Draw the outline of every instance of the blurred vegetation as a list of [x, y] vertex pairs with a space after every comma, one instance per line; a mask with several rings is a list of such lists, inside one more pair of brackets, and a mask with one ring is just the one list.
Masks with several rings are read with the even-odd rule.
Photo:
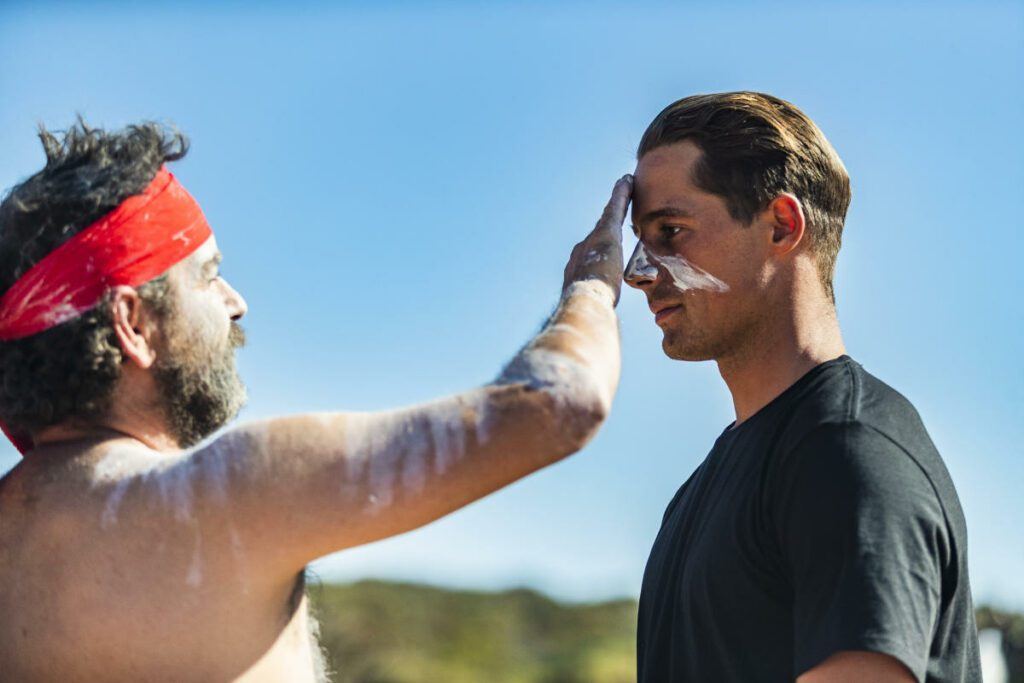
[[[493, 593], [454, 591], [412, 584], [366, 581], [346, 585], [310, 583], [309, 595], [321, 629], [321, 643], [330, 661], [333, 683], [635, 683], [635, 630], [637, 606], [634, 600], [620, 600], [593, 604], [563, 604], [527, 589]], [[979, 628], [996, 628], [1003, 632], [1003, 646], [1012, 683], [1024, 683], [1024, 615], [1003, 612], [982, 606], [977, 611]]]
[[453, 591], [416, 585], [367, 581], [348, 585], [311, 585], [309, 592], [314, 611], [320, 622], [321, 643], [330, 660], [334, 683], [480, 683], [631, 683], [635, 681], [635, 629], [637, 606], [632, 599], [589, 605], [564, 605], [527, 589], [495, 593]]
[[1024, 614], [1005, 612], [986, 606], [981, 606], [976, 611], [977, 621], [979, 630], [989, 628], [997, 629], [1003, 633], [1003, 652], [1006, 659], [1009, 683], [1024, 683]]

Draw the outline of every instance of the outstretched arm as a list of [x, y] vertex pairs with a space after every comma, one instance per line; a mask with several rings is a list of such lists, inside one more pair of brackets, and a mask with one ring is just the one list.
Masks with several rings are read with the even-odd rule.
[[561, 302], [544, 329], [509, 362], [495, 381], [483, 387], [421, 405], [378, 413], [330, 413], [270, 419], [237, 427], [189, 457], [190, 476], [217, 482], [206, 486], [212, 506], [225, 507], [250, 558], [275, 565], [287, 575], [313, 559], [341, 549], [377, 540], [424, 525], [584, 447], [606, 417], [619, 379], [620, 353], [615, 305], [618, 299], [622, 264], [621, 228], [631, 191], [631, 178], [620, 179], [598, 225], [573, 251], [565, 271]]

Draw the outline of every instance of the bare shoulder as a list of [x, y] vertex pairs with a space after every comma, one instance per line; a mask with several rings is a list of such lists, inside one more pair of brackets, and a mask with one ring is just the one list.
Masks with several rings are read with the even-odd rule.
[[199, 672], [222, 678], [232, 659], [251, 664], [271, 648], [275, 661], [309, 650], [275, 646], [285, 629], [300, 630], [303, 610], [293, 598], [295, 576], [276, 581], [255, 572], [246, 555], [246, 542], [225, 495], [218, 491], [218, 473], [205, 463], [200, 453], [159, 454], [137, 446], [116, 444], [48, 462], [27, 462], [0, 484], [0, 611], [7, 616], [0, 621], [0, 659], [24, 673], [23, 679], [78, 680], [82, 661], [116, 662], [127, 673], [160, 670]]

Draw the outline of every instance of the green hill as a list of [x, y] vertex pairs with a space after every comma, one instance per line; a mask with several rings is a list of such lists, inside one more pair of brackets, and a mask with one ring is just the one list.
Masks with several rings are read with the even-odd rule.
[[[633, 599], [591, 604], [563, 604], [526, 589], [494, 593], [454, 591], [412, 584], [365, 581], [346, 585], [310, 583], [309, 592], [314, 611], [320, 621], [322, 645], [330, 661], [334, 683], [578, 683], [635, 683], [635, 630], [637, 607]], [[998, 628], [1004, 633], [1004, 647], [1012, 683], [1024, 683], [1024, 616], [983, 607], [978, 610], [979, 628]]]
[[528, 589], [491, 593], [452, 591], [415, 585], [366, 581], [348, 585], [312, 585], [309, 592], [321, 629], [321, 643], [329, 657], [336, 683], [536, 683], [632, 683], [635, 679], [635, 601], [625, 600], [589, 605], [563, 605]]

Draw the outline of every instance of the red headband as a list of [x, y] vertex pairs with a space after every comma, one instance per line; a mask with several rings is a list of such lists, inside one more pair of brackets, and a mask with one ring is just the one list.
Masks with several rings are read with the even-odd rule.
[[[22, 276], [0, 299], [0, 341], [16, 340], [33, 335], [75, 318], [97, 305], [109, 288], [120, 285], [138, 286], [160, 275], [198, 249], [213, 234], [199, 206], [167, 169], [163, 166], [141, 194], [129, 197], [113, 210], [52, 251]], [[29, 444], [22, 435], [12, 435], [4, 425], [0, 426], [22, 453]]]

